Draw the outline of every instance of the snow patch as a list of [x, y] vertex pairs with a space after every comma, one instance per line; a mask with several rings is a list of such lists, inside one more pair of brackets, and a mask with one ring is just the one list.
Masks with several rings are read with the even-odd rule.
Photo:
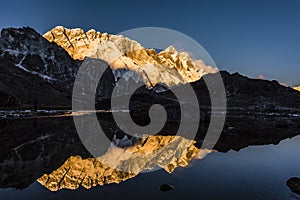
[[123, 138], [119, 139], [118, 139], [115, 134], [111, 143], [110, 149], [112, 148], [116, 148], [116, 147], [120, 148], [124, 148], [132, 146], [142, 138], [142, 137], [135, 135], [130, 139], [129, 139], [126, 134]]
[[141, 81], [142, 81], [142, 79], [138, 74], [133, 71], [129, 70], [131, 71], [124, 69], [118, 69], [116, 70], [112, 70], [112, 72], [114, 76], [116, 83], [120, 78], [124, 78], [127, 82], [130, 78], [133, 80], [137, 83]]
[[23, 66], [20, 64], [16, 64], [15, 66], [25, 71], [34, 75], [38, 75], [39, 76], [43, 79], [47, 81], [50, 81], [57, 80], [51, 77], [34, 71], [31, 71], [27, 69]]

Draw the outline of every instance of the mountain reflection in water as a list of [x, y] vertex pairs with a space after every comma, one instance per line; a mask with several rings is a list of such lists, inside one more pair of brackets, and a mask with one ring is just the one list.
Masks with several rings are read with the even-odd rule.
[[[104, 155], [96, 159], [88, 152], [82, 144], [76, 132], [72, 116], [67, 117], [28, 119], [0, 119], [0, 188], [14, 188], [23, 189], [37, 181], [50, 190], [55, 191], [64, 188], [75, 189], [81, 186], [88, 188], [98, 185], [121, 182], [136, 176], [144, 171], [161, 168], [170, 173], [176, 168], [185, 167], [194, 159], [201, 158], [212, 151], [225, 152], [232, 150], [238, 151], [246, 147], [255, 145], [278, 144], [281, 140], [300, 135], [300, 121], [299, 117], [255, 116], [227, 116], [225, 126], [221, 135], [213, 150], [207, 150], [201, 149], [201, 144], [205, 130], [206, 120], [200, 126], [200, 130], [193, 141], [174, 135], [173, 125], [166, 126], [166, 132], [159, 135], [143, 137], [126, 148], [120, 148], [112, 145]], [[125, 137], [116, 130], [111, 128], [111, 122], [102, 120], [100, 123], [109, 138], [117, 144], [119, 139]]]
[[212, 152], [212, 150], [202, 150], [194, 146], [195, 141], [188, 140], [178, 136], [149, 136], [141, 139], [133, 145], [125, 148], [120, 148], [113, 145], [106, 154], [98, 158], [91, 158], [83, 159], [79, 156], [71, 156], [61, 167], [49, 174], [45, 174], [37, 181], [52, 191], [56, 191], [63, 188], [72, 189], [76, 189], [81, 185], [86, 188], [90, 188], [97, 185], [101, 185], [113, 183], [119, 183], [128, 179], [136, 176], [144, 170], [152, 170], [157, 166], [164, 169], [171, 174], [176, 167], [186, 167], [193, 158], [199, 159], [203, 158], [206, 154]]

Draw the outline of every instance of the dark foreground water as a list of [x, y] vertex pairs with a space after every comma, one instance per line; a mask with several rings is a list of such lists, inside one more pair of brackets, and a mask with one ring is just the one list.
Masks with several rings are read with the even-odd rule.
[[[83, 188], [75, 190], [70, 190], [64, 189], [56, 192], [52, 192], [36, 182], [31, 185], [27, 188], [22, 190], [10, 189], [1, 189], [0, 192], [1, 199], [107, 199], [174, 199], [182, 198], [197, 199], [276, 199], [280, 200], [287, 199], [300, 199], [300, 197], [290, 191], [284, 182], [292, 176], [300, 176], [300, 161], [299, 157], [300, 149], [300, 136], [282, 141], [279, 145], [272, 145], [249, 147], [238, 152], [231, 151], [227, 153], [214, 153], [207, 155], [204, 159], [195, 161], [186, 168], [177, 168], [171, 175], [163, 170], [147, 173], [143, 173], [134, 178], [121, 183], [102, 186], [97, 186], [88, 190]], [[162, 192], [158, 189], [162, 183], [167, 183], [175, 186], [175, 190], [167, 192]]]
[[[96, 186], [86, 190], [82, 186], [75, 190], [63, 189], [53, 192], [48, 189], [36, 181], [21, 189], [10, 188], [0, 189], [0, 200], [9, 199], [203, 199], [207, 200], [212, 199], [247, 199], [251, 200], [256, 199], [260, 199], [264, 200], [269, 199], [275, 200], [294, 199], [300, 199], [300, 196], [292, 193], [286, 185], [286, 181], [291, 177], [296, 176], [300, 176], [300, 161], [299, 157], [300, 149], [300, 136], [296, 136], [291, 139], [286, 139], [275, 145], [249, 146], [237, 152], [232, 150], [226, 153], [214, 152], [199, 160], [194, 160], [186, 167], [178, 167], [172, 173], [168, 173], [163, 169], [147, 173], [141, 173], [134, 177], [117, 184], [113, 183], [102, 186]], [[167, 192], [163, 192], [158, 189], [164, 183], [172, 185], [176, 188]], [[1, 175], [2, 181], [6, 171], [1, 168], [2, 174]], [[19, 172], [21, 173], [18, 177], [22, 176], [22, 166]], [[9, 185], [9, 183], [3, 182], [2, 185]]]

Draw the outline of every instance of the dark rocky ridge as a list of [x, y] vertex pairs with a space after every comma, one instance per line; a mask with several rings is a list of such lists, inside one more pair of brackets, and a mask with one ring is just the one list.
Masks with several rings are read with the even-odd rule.
[[80, 62], [72, 59], [66, 51], [58, 46], [54, 43], [50, 43], [34, 30], [30, 28], [22, 28], [18, 29], [12, 28], [1, 30], [0, 41], [0, 87], [1, 97], [0, 107], [5, 108], [32, 108], [34, 101], [38, 101], [40, 108], [64, 107], [65, 108], [70, 107], [71, 99], [70, 92], [72, 88], [75, 76], [79, 66]]

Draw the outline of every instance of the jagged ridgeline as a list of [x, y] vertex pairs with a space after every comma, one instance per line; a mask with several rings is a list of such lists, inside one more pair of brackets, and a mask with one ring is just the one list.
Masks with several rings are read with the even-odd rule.
[[[9, 29], [3, 29], [1, 32], [0, 45], [0, 61], [3, 79], [6, 81], [1, 88], [1, 107], [18, 106], [30, 106], [37, 99], [41, 107], [65, 107], [70, 105], [71, 92], [74, 80], [78, 69], [85, 57], [90, 57], [102, 59], [110, 64], [115, 79], [119, 78], [126, 70], [135, 71], [149, 88], [152, 88], [159, 83], [163, 83], [167, 86], [171, 86], [198, 80], [205, 74], [218, 71], [217, 69], [205, 65], [201, 60], [192, 60], [188, 54], [178, 52], [171, 46], [158, 54], [152, 49], [145, 49], [138, 42], [122, 36], [110, 35], [106, 33], [102, 34], [93, 30], [86, 32], [80, 29], [67, 29], [63, 27], [56, 27], [42, 36], [31, 28]], [[119, 57], [114, 57], [116, 51], [120, 53]], [[113, 81], [107, 78], [108, 86]]]
[[[135, 41], [120, 35], [113, 35], [105, 33], [102, 34], [92, 29], [86, 32], [81, 29], [69, 29], [59, 26], [44, 34], [43, 37], [52, 42], [54, 42], [64, 49], [75, 59], [82, 60], [87, 56], [104, 60], [108, 62], [113, 70], [121, 69], [125, 69], [134, 71], [141, 76], [147, 86], [150, 88], [154, 86], [158, 83], [162, 83], [168, 86], [179, 85], [177, 84], [198, 81], [204, 74], [217, 72], [217, 69], [206, 65], [200, 60], [193, 60], [188, 53], [176, 51], [174, 47], [170, 46], [165, 50], [158, 53], [153, 49], [144, 48], [138, 41]], [[116, 54], [117, 51], [120, 54]]]
[[[182, 84], [191, 83], [197, 95], [201, 107], [210, 107], [210, 99], [206, 83], [202, 80], [203, 76], [215, 76], [217, 69], [206, 65], [202, 60], [194, 60], [185, 52], [178, 52], [171, 46], [158, 53], [153, 49], [145, 48], [138, 42], [122, 36], [103, 33], [92, 30], [85, 32], [80, 29], [69, 29], [59, 26], [41, 36], [32, 28], [10, 28], [1, 30], [0, 43], [0, 107], [8, 109], [23, 108], [32, 108], [34, 102], [38, 102], [39, 108], [45, 109], [50, 108], [71, 108], [72, 89], [77, 72], [85, 57], [104, 60], [109, 64], [106, 75], [101, 81], [96, 98], [97, 105], [106, 105], [100, 102], [109, 98], [110, 92], [106, 92], [104, 88], [111, 91], [115, 84], [117, 79], [127, 71], [134, 72], [138, 77], [131, 76], [127, 77], [129, 81], [142, 81], [148, 88], [141, 92], [149, 93], [153, 97], [161, 92], [167, 97], [173, 94], [166, 87], [180, 86]], [[239, 75], [221, 71], [227, 93], [228, 107], [232, 109], [237, 108], [243, 108], [244, 110], [255, 109], [262, 111], [273, 110], [297, 110], [300, 102], [299, 93], [291, 88], [280, 85], [277, 81], [272, 81], [252, 79]]]

